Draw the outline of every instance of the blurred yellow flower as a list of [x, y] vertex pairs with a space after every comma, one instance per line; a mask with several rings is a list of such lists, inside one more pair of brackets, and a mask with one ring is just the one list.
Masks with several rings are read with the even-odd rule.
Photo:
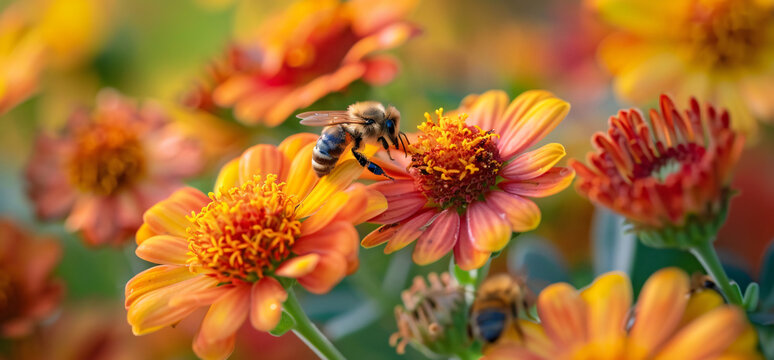
[[679, 106], [686, 105], [689, 97], [695, 96], [702, 101], [709, 101], [731, 112], [734, 128], [748, 135], [754, 135], [757, 125], [756, 120], [771, 120], [774, 116], [774, 104], [771, 100], [774, 88], [774, 2], [762, 0], [684, 0], [664, 1], [636, 0], [588, 0], [605, 21], [620, 30], [607, 38], [600, 46], [600, 58], [615, 76], [615, 90], [621, 97], [636, 102], [649, 101], [665, 91], [675, 96]]
[[108, 19], [108, 11], [111, 1], [91, 0], [32, 0], [13, 3], [0, 13], [0, 114], [4, 113], [34, 93], [37, 88], [39, 78], [44, 69], [48, 67], [60, 70], [76, 67], [95, 54], [105, 37]]
[[380, 194], [360, 184], [349, 187], [364, 169], [353, 159], [341, 163], [331, 174], [318, 179], [310, 165], [317, 135], [305, 133], [289, 137], [278, 146], [255, 145], [223, 167], [217, 179], [214, 193], [207, 195], [193, 188], [183, 188], [149, 209], [144, 216], [144, 223], [137, 234], [137, 257], [160, 264], [135, 276], [126, 284], [126, 305], [129, 321], [136, 335], [149, 333], [174, 324], [201, 307], [210, 307], [192, 347], [201, 358], [224, 358], [233, 351], [236, 331], [247, 319], [257, 330], [270, 331], [278, 324], [288, 294], [280, 279], [294, 279], [312, 293], [325, 293], [358, 268], [358, 233], [353, 226], [384, 211], [387, 202]]
[[261, 123], [273, 127], [285, 121], [295, 110], [309, 106], [327, 94], [339, 91], [354, 81], [360, 79], [373, 84], [382, 84], [390, 81], [397, 74], [398, 64], [394, 58], [384, 55], [372, 55], [377, 51], [397, 47], [418, 32], [417, 28], [404, 21], [403, 17], [413, 8], [414, 0], [380, 1], [357, 0], [342, 2], [338, 0], [303, 0], [293, 4], [284, 12], [266, 21], [253, 38], [246, 42], [232, 46], [221, 60], [209, 67], [209, 80], [199, 84], [186, 94], [183, 101], [189, 106], [209, 111], [219, 108], [233, 108], [235, 117], [245, 124]]
[[577, 290], [565, 283], [554, 284], [544, 289], [538, 297], [537, 310], [542, 323], [538, 324], [522, 319], [519, 324], [521, 336], [494, 347], [485, 356], [485, 360], [506, 359], [716, 359], [724, 358], [743, 359], [762, 359], [757, 352], [757, 338], [742, 309], [725, 304], [717, 293], [712, 290], [697, 292], [690, 296], [690, 280], [684, 272], [676, 268], [667, 268], [657, 272], [648, 279], [641, 292], [636, 306], [631, 312], [632, 288], [625, 274], [614, 272], [601, 275], [588, 288]]

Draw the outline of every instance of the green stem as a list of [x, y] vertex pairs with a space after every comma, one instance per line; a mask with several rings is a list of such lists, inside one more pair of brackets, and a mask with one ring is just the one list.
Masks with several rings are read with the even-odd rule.
[[487, 276], [491, 265], [491, 258], [487, 260], [487, 261], [479, 270], [478, 268], [476, 275], [475, 288], [478, 289]]
[[287, 290], [288, 294], [288, 298], [283, 305], [284, 310], [295, 320], [295, 326], [292, 331], [308, 345], [321, 359], [336, 360], [345, 360], [345, 358], [311, 321], [301, 307], [292, 288]]
[[739, 292], [732, 285], [730, 280], [726, 274], [723, 268], [716, 252], [712, 245], [712, 241], [706, 241], [699, 245], [694, 246], [690, 248], [691, 253], [698, 259], [708, 273], [709, 273], [725, 295], [728, 301], [732, 304], [742, 306], [743, 301]]

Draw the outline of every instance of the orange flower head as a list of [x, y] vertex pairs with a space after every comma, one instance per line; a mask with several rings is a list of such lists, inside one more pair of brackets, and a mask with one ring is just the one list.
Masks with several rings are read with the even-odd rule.
[[64, 218], [67, 229], [81, 234], [88, 245], [122, 244], [142, 224], [141, 213], [153, 204], [182, 185], [182, 179], [195, 174], [202, 168], [201, 149], [198, 142], [181, 134], [171, 123], [171, 118], [159, 108], [150, 104], [140, 107], [113, 91], [105, 90], [98, 95], [96, 107], [91, 111], [80, 110], [73, 113], [62, 133], [57, 136], [41, 135], [37, 140], [33, 155], [27, 167], [28, 195], [34, 202], [38, 217], [43, 219]]
[[233, 108], [235, 118], [246, 124], [279, 125], [295, 111], [310, 105], [328, 94], [340, 91], [353, 82], [361, 79], [373, 85], [380, 85], [391, 81], [398, 72], [398, 62], [391, 57], [373, 53], [399, 46], [418, 33], [418, 29], [403, 19], [414, 6], [415, 0], [386, 1], [358, 0], [351, 1], [329, 0], [301, 0], [289, 6], [284, 12], [269, 19], [248, 42], [236, 44], [229, 48], [223, 58], [209, 68], [210, 81], [199, 84], [183, 98], [183, 102], [190, 107], [212, 112], [225, 108]]
[[503, 91], [489, 91], [481, 95], [471, 95], [463, 100], [459, 108], [449, 115], [438, 109], [435, 118], [425, 113], [426, 121], [418, 126], [417, 139], [408, 147], [412, 157], [403, 164], [400, 157], [393, 163], [375, 159], [395, 181], [382, 181], [370, 186], [387, 197], [388, 209], [370, 221], [384, 225], [363, 239], [362, 245], [369, 248], [386, 242], [385, 253], [397, 251], [416, 241], [412, 260], [421, 265], [435, 262], [453, 250], [456, 264], [467, 270], [482, 267], [493, 252], [500, 252], [509, 242], [513, 234], [535, 229], [540, 221], [540, 210], [530, 198], [550, 196], [568, 187], [575, 175], [572, 169], [555, 166], [565, 154], [563, 145], [553, 143], [528, 151], [559, 124], [569, 111], [569, 104], [544, 91], [528, 91], [511, 101]]
[[690, 279], [681, 269], [667, 268], [654, 273], [643, 286], [636, 304], [632, 307], [632, 289], [629, 279], [622, 273], [614, 272], [601, 275], [588, 287], [578, 290], [565, 283], [551, 284], [538, 295], [537, 307], [540, 323], [520, 319], [521, 337], [494, 345], [485, 355], [484, 360], [513, 359], [559, 359], [668, 359], [679, 358], [714, 359], [727, 358], [756, 360], [762, 358], [758, 352], [756, 335], [741, 309], [723, 303], [721, 296], [715, 291], [690, 292]]
[[[670, 97], [661, 96], [661, 113], [654, 110], [650, 112], [652, 125], [648, 125], [638, 110], [623, 110], [611, 118], [608, 132], [595, 134], [592, 141], [597, 151], [588, 155], [588, 166], [576, 161], [570, 162], [579, 174], [578, 191], [592, 200], [625, 216], [632, 222], [644, 241], [653, 245], [686, 247], [715, 234], [725, 218], [732, 170], [743, 148], [743, 138], [730, 129], [730, 119], [727, 111], [719, 112], [709, 104], [703, 111], [697, 101], [693, 100], [690, 108], [682, 111], [676, 108]], [[684, 227], [690, 236], [679, 235]]]
[[281, 317], [283, 304], [288, 297], [285, 286], [297, 282], [309, 291], [318, 294], [325, 293], [358, 268], [358, 234], [354, 226], [384, 211], [387, 203], [381, 194], [360, 184], [349, 185], [364, 172], [355, 159], [343, 157], [341, 163], [328, 175], [318, 179], [310, 165], [317, 135], [305, 133], [291, 136], [278, 146], [255, 145], [223, 167], [209, 196], [194, 188], [183, 188], [149, 209], [137, 234], [137, 256], [158, 265], [135, 276], [126, 284], [126, 304], [128, 321], [137, 335], [148, 333], [176, 323], [201, 307], [210, 307], [192, 347], [201, 358], [224, 358], [233, 350], [236, 330], [248, 319], [256, 330], [269, 331], [276, 327]]
[[61, 256], [61, 248], [57, 242], [49, 239], [44, 240], [35, 237], [8, 220], [0, 219], [0, 336], [12, 338], [24, 337], [32, 333], [37, 325], [53, 315], [63, 295], [64, 287], [59, 281], [52, 279], [51, 275]]
[[774, 5], [770, 1], [750, 0], [676, 0], [654, 6], [649, 0], [589, 0], [588, 2], [615, 31], [602, 42], [599, 49], [600, 58], [613, 75], [616, 94], [628, 100], [643, 103], [663, 92], [673, 93], [678, 104], [687, 103], [692, 96], [729, 110], [734, 129], [752, 138], [757, 133], [757, 120], [769, 121], [774, 118], [774, 106], [769, 99], [774, 87], [774, 53], [769, 50], [774, 44]]
[[420, 133], [416, 142], [410, 146], [411, 155], [410, 171], [414, 177], [416, 185], [428, 199], [442, 208], [454, 207], [461, 208], [482, 196], [495, 184], [498, 174], [503, 165], [495, 141], [499, 135], [489, 131], [483, 131], [480, 127], [467, 125], [465, 121], [468, 115], [462, 114], [453, 117], [443, 116], [443, 109], [436, 110], [437, 122], [433, 121], [429, 114], [425, 114], [426, 121], [419, 126]]
[[200, 266], [219, 276], [221, 281], [249, 281], [262, 278], [267, 273], [275, 269], [275, 264], [290, 257], [290, 251], [300, 233], [301, 222], [295, 217], [295, 208], [298, 202], [295, 196], [287, 194], [283, 191], [285, 184], [276, 184], [276, 175], [271, 174], [262, 184], [259, 175], [238, 187], [231, 188], [227, 192], [209, 195], [212, 201], [197, 214], [189, 219], [192, 225], [187, 228], [189, 252], [191, 256], [187, 263], [191, 266]]

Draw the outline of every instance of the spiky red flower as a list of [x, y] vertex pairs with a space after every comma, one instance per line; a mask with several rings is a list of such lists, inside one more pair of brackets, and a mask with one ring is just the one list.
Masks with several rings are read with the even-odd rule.
[[[622, 110], [610, 119], [608, 133], [596, 133], [591, 140], [596, 150], [587, 156], [588, 166], [577, 161], [570, 161], [578, 175], [577, 190], [593, 201], [625, 216], [634, 224], [637, 230], [676, 230], [687, 225], [701, 225], [697, 230], [713, 235], [722, 222], [730, 189], [731, 172], [743, 148], [744, 139], [730, 128], [730, 118], [727, 111], [718, 111], [711, 105], [701, 107], [696, 99], [692, 99], [688, 109], [678, 109], [668, 96], [662, 95], [660, 99], [660, 111], [650, 110], [651, 125], [647, 123], [638, 109]], [[675, 231], [668, 244], [687, 245]]]

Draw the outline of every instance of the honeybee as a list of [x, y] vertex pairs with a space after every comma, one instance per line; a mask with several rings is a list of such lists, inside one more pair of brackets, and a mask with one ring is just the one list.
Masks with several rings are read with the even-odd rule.
[[525, 314], [532, 305], [533, 297], [525, 285], [509, 274], [502, 273], [486, 278], [477, 291], [471, 309], [469, 322], [471, 335], [475, 338], [483, 342], [485, 347], [496, 342], [501, 338], [508, 336], [521, 337], [521, 331], [517, 321], [520, 315]]
[[391, 160], [388, 141], [399, 151], [402, 144], [405, 155], [408, 141], [407, 136], [399, 130], [400, 112], [393, 106], [384, 107], [381, 103], [370, 101], [353, 103], [346, 111], [315, 111], [305, 112], [297, 115], [303, 125], [324, 127], [313, 151], [312, 167], [319, 178], [331, 172], [347, 145], [353, 143], [351, 150], [353, 155], [360, 165], [368, 169], [371, 173], [392, 179], [382, 168], [368, 159], [365, 155], [358, 151], [365, 142], [375, 142], [382, 146], [387, 152]]

